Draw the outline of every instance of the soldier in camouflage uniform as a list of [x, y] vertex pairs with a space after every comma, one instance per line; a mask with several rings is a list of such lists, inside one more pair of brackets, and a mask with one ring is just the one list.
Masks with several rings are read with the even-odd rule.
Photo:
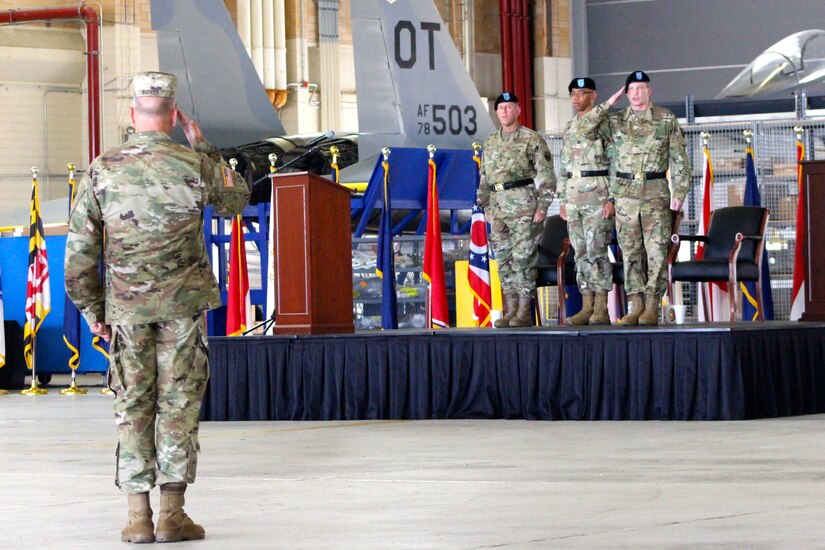
[[608, 247], [613, 229], [614, 204], [609, 200], [609, 162], [606, 152], [608, 130], [603, 119], [594, 127], [585, 115], [591, 110], [597, 97], [595, 82], [589, 78], [574, 78], [568, 87], [573, 106], [577, 113], [576, 117], [568, 122], [564, 130], [557, 195], [560, 201], [560, 215], [567, 221], [569, 238], [575, 253], [577, 273], [577, 282], [583, 298], [582, 310], [568, 319], [568, 323], [575, 325], [598, 325], [611, 324], [607, 306], [607, 296], [612, 286], [612, 267], [608, 254]]
[[[122, 532], [123, 542], [168, 542], [204, 538], [204, 530], [183, 512], [185, 486], [195, 480], [198, 451], [198, 417], [208, 375], [208, 354], [203, 312], [221, 305], [218, 288], [206, 254], [202, 218], [205, 205], [212, 204], [220, 215], [235, 215], [244, 208], [249, 193], [245, 181], [222, 161], [215, 148], [204, 139], [197, 123], [178, 110], [175, 101], [175, 76], [163, 73], [141, 73], [135, 76], [132, 122], [136, 131], [125, 144], [111, 149], [93, 161], [82, 180], [71, 213], [65, 259], [65, 289], [88, 322], [93, 333], [111, 341], [109, 384], [116, 394], [114, 406], [118, 435], [116, 484], [128, 494], [129, 520]], [[157, 483], [161, 488], [161, 511], [155, 533], [148, 493]], [[194, 150], [170, 140], [169, 134], [178, 121]], [[105, 282], [98, 275], [102, 250]]]
[[[620, 321], [629, 325], [658, 325], [661, 298], [665, 292], [667, 283], [666, 258], [671, 235], [671, 210], [679, 211], [690, 187], [690, 163], [686, 153], [686, 140], [676, 117], [671, 111], [653, 105], [650, 100], [651, 92], [648, 74], [637, 70], [627, 77], [625, 87], [616, 92], [607, 102], [597, 107], [588, 115], [597, 120], [607, 117], [612, 149], [611, 156], [612, 172], [610, 191], [616, 202], [616, 221], [619, 242], [624, 256], [625, 286], [630, 304], [630, 312]], [[627, 94], [631, 106], [616, 113], [607, 111], [621, 96], [623, 92]], [[670, 186], [665, 176], [670, 168]]]
[[517, 327], [533, 325], [531, 305], [536, 280], [537, 248], [547, 210], [553, 199], [556, 181], [551, 154], [544, 139], [537, 133], [520, 125], [518, 118], [520, 111], [517, 96], [505, 91], [495, 101], [496, 113], [502, 127], [485, 140], [480, 182], [477, 193], [477, 204], [485, 209], [491, 228], [490, 240], [498, 263], [498, 269], [505, 300], [505, 311], [503, 317], [495, 322], [496, 327]]

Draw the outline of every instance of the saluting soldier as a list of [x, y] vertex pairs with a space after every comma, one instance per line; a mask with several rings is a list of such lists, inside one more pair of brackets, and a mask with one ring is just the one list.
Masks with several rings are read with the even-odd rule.
[[[203, 311], [221, 306], [217, 284], [207, 257], [202, 224], [203, 209], [211, 203], [220, 215], [231, 216], [243, 211], [249, 193], [245, 181], [229, 167], [202, 134], [198, 124], [175, 107], [176, 76], [162, 72], [138, 73], [133, 80], [134, 98], [130, 113], [135, 132], [125, 144], [112, 148], [94, 160], [83, 177], [71, 212], [65, 259], [65, 289], [95, 333], [111, 343], [109, 385], [115, 393], [114, 409], [118, 433], [116, 483], [128, 496], [129, 520], [122, 532], [122, 541], [138, 543], [204, 539], [204, 529], [193, 522], [183, 510], [185, 488], [195, 480], [198, 445], [198, 417], [208, 376], [206, 332]], [[148, 492], [157, 484], [161, 487], [160, 513], [155, 533]], [[194, 150], [170, 140], [169, 134], [178, 122]], [[105, 281], [98, 274], [102, 250]]]
[[565, 125], [557, 194], [560, 201], [560, 214], [567, 222], [569, 238], [575, 253], [578, 285], [583, 299], [582, 310], [568, 319], [568, 323], [575, 325], [598, 325], [611, 324], [607, 306], [607, 296], [612, 287], [612, 268], [608, 254], [608, 247], [613, 229], [614, 206], [610, 199], [609, 188], [609, 162], [606, 151], [609, 133], [606, 120], [601, 119], [595, 126], [585, 115], [592, 110], [597, 97], [595, 81], [590, 78], [573, 78], [568, 87], [571, 101], [577, 115]]
[[544, 139], [536, 132], [521, 125], [518, 120], [520, 110], [518, 98], [512, 93], [505, 91], [495, 101], [496, 114], [502, 127], [485, 139], [480, 181], [477, 196], [477, 204], [485, 209], [491, 228], [490, 240], [496, 257], [505, 305], [504, 315], [494, 323], [496, 327], [519, 327], [533, 325], [531, 302], [536, 280], [537, 248], [547, 210], [552, 202], [556, 184], [552, 156]]
[[[620, 322], [629, 325], [657, 325], [659, 320], [660, 301], [667, 287], [666, 255], [671, 235], [671, 210], [679, 211], [690, 188], [690, 162], [686, 152], [686, 140], [676, 117], [670, 110], [653, 105], [651, 101], [652, 92], [649, 75], [642, 71], [635, 71], [627, 76], [625, 86], [614, 94], [608, 101], [597, 107], [588, 115], [595, 118], [606, 117], [610, 134], [612, 175], [610, 190], [615, 201], [618, 238], [623, 253], [625, 274], [625, 286], [631, 310]], [[609, 107], [615, 104], [624, 92], [628, 96], [630, 106], [623, 110], [608, 113]], [[670, 185], [666, 177], [670, 170]]]

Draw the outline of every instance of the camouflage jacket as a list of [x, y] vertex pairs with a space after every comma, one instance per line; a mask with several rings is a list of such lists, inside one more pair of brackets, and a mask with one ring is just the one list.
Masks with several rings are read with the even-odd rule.
[[506, 135], [501, 128], [492, 134], [485, 140], [477, 202], [482, 207], [489, 203], [490, 194], [496, 192], [493, 188], [494, 184], [504, 183], [533, 178], [538, 192], [538, 209], [546, 212], [552, 201], [556, 186], [556, 177], [554, 172], [552, 156], [544, 139], [538, 133], [520, 125], [512, 135]]
[[[93, 161], [81, 181], [71, 213], [66, 248], [64, 273], [66, 292], [89, 323], [104, 321], [108, 324], [141, 324], [191, 316], [221, 305], [217, 284], [207, 257], [203, 231], [203, 209], [211, 203], [220, 215], [234, 215], [242, 211], [248, 199], [248, 187], [242, 177], [230, 169], [208, 142], [200, 142], [195, 151], [173, 141], [162, 131], [150, 131], [133, 134], [127, 143], [109, 150]], [[100, 281], [99, 269], [101, 250], [104, 256], [105, 284]]]
[[[653, 198], [674, 198], [684, 201], [690, 187], [691, 166], [686, 151], [686, 140], [676, 117], [671, 111], [651, 104], [642, 117], [637, 117], [630, 107], [619, 111], [608, 112], [609, 105], [605, 102], [592, 110], [587, 116], [596, 118], [607, 117], [610, 143], [611, 172], [610, 189], [612, 197], [619, 197], [646, 199]], [[666, 179], [638, 181], [616, 177], [615, 173], [665, 172], [669, 169], [670, 174], [672, 194]]]
[[[610, 165], [607, 153], [609, 130], [605, 119], [596, 120], [581, 116], [577, 116], [565, 125], [560, 162], [560, 175], [558, 180], [557, 193], [560, 202], [569, 205], [583, 205], [590, 204], [603, 205], [609, 197], [609, 177], [605, 176], [576, 177], [575, 171], [609, 170]], [[573, 177], [568, 179], [568, 173], [572, 173]]]

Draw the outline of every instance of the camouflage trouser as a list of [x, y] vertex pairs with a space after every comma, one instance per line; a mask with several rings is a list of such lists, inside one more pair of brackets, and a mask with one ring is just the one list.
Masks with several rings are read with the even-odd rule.
[[110, 387], [116, 394], [114, 408], [118, 434], [116, 484], [127, 493], [149, 492], [156, 483], [179, 482], [192, 483], [195, 478], [199, 446], [197, 438], [199, 414], [208, 376], [208, 354], [203, 314], [194, 317], [147, 324], [114, 326], [110, 355]]
[[604, 291], [609, 292], [612, 288], [612, 267], [608, 254], [608, 249], [614, 224], [613, 219], [604, 219], [602, 206], [594, 204], [586, 205], [570, 205], [566, 206], [567, 214], [567, 224], [570, 241], [575, 253], [578, 286], [583, 291]]
[[[667, 250], [671, 235], [671, 223], [670, 198], [647, 199], [616, 198], [616, 222], [619, 244], [622, 250], [624, 266], [625, 290], [628, 295], [640, 293], [653, 294], [660, 298], [667, 288]], [[647, 271], [643, 271], [646, 261]]]
[[538, 246], [543, 224], [534, 224], [532, 220], [537, 208], [536, 194], [534, 186], [528, 186], [506, 191], [495, 192], [491, 200], [491, 204], [487, 211], [487, 217], [491, 227], [490, 240], [497, 261], [499, 276], [503, 292], [507, 294], [518, 294], [522, 296], [531, 296], [535, 288], [537, 273]]

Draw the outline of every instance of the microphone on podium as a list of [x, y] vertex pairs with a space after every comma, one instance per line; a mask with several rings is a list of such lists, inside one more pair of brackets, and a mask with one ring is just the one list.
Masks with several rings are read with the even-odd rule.
[[315, 138], [310, 141], [304, 146], [308, 149], [320, 143], [326, 139], [332, 138], [335, 134], [334, 130], [330, 130]]

